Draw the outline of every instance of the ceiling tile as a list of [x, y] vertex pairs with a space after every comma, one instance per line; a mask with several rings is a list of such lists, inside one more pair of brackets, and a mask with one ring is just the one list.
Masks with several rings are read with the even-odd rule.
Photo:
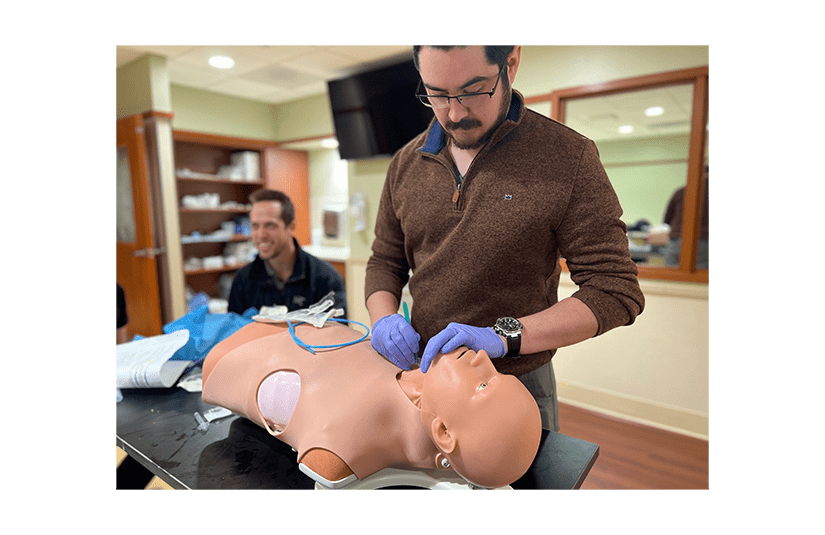
[[281, 103], [326, 93], [327, 85], [325, 81], [321, 81], [315, 83], [300, 87], [286, 90], [265, 95], [258, 97], [261, 101], [269, 103]]
[[341, 46], [327, 47], [332, 51], [339, 54], [348, 56], [356, 60], [360, 63], [377, 61], [389, 58], [397, 59], [412, 58], [412, 45], [390, 46], [375, 46], [353, 45], [347, 45]]
[[142, 45], [138, 46], [117, 46], [118, 54], [122, 51], [127, 51], [136, 52], [142, 55], [148, 53], [164, 57], [171, 57], [173, 58], [196, 48], [196, 46], [168, 45]]
[[289, 68], [284, 65], [268, 65], [264, 67], [244, 74], [239, 77], [243, 79], [272, 87], [288, 89], [304, 86], [317, 81], [323, 81], [324, 78]]
[[282, 65], [296, 70], [314, 74], [320, 77], [333, 77], [337, 76], [342, 72], [358, 63], [358, 60], [329, 50], [319, 48], [304, 56], [290, 60], [283, 61]]
[[169, 61], [180, 62], [195, 67], [215, 69], [208, 64], [208, 59], [214, 55], [225, 55], [232, 58], [236, 63], [231, 69], [220, 69], [220, 71], [231, 75], [238, 75], [264, 67], [267, 63], [259, 59], [238, 53], [237, 47], [225, 46], [205, 46], [191, 49], [177, 56]]
[[256, 46], [241, 46], [233, 47], [238, 53], [269, 63], [277, 63], [305, 56], [309, 54], [319, 47], [308, 45], [293, 46], [273, 45], [260, 45]]
[[178, 85], [182, 85], [199, 88], [205, 88], [210, 85], [229, 78], [231, 74], [209, 67], [205, 68], [201, 67], [194, 67], [186, 63], [174, 61], [169, 61], [168, 68], [170, 83]]

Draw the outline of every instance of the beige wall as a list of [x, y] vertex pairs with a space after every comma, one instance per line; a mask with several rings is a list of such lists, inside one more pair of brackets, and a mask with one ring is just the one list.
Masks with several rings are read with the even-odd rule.
[[288, 140], [305, 139], [333, 135], [334, 129], [330, 106], [327, 96], [324, 94], [295, 101], [286, 105], [275, 106], [274, 116], [276, 123], [277, 138], [279, 141]]
[[273, 107], [269, 104], [247, 100], [230, 96], [176, 85], [172, 85], [170, 89], [172, 105], [174, 114], [173, 129], [228, 136], [273, 141], [278, 141]]
[[514, 86], [526, 96], [542, 95], [559, 89], [694, 67], [708, 65], [708, 46], [525, 46], [522, 50], [521, 62]]
[[143, 113], [151, 110], [165, 112], [172, 110], [169, 92], [169, 81], [165, 58], [149, 55], [145, 55], [117, 69], [116, 76], [116, 89], [117, 117], [120, 118]]

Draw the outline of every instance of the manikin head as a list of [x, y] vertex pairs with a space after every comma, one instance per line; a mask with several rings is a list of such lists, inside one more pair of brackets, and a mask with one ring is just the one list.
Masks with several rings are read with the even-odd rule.
[[441, 455], [457, 473], [472, 483], [482, 487], [495, 488], [510, 484], [526, 473], [537, 453], [541, 436], [541, 418], [537, 404], [525, 386], [516, 377], [498, 373], [486, 353], [461, 347], [451, 352], [437, 356], [428, 372], [424, 376], [421, 394], [421, 420]]

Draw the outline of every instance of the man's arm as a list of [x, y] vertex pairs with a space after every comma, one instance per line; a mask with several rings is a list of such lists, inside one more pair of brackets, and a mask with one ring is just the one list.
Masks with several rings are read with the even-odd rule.
[[[598, 321], [590, 308], [581, 301], [573, 297], [569, 297], [542, 311], [519, 319], [523, 326], [520, 354], [528, 354], [568, 346], [594, 337], [598, 331]], [[506, 339], [502, 338], [506, 348]]]
[[385, 316], [396, 313], [398, 309], [399, 303], [396, 297], [390, 291], [377, 291], [369, 296], [366, 303], [370, 318], [371, 324], [374, 325], [376, 321]]

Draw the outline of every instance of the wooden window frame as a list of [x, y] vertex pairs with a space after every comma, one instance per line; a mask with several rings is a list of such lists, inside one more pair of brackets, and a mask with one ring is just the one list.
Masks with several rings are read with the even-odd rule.
[[640, 278], [688, 282], [709, 283], [709, 269], [696, 269], [696, 258], [701, 225], [701, 193], [704, 187], [703, 165], [705, 156], [706, 130], [708, 115], [708, 83], [709, 67], [700, 67], [666, 72], [590, 85], [561, 89], [548, 94], [525, 99], [527, 104], [546, 101], [551, 102], [551, 118], [564, 124], [567, 101], [574, 99], [600, 96], [689, 83], [694, 85], [688, 159], [688, 172], [685, 190], [680, 262], [678, 267], [638, 266]]

